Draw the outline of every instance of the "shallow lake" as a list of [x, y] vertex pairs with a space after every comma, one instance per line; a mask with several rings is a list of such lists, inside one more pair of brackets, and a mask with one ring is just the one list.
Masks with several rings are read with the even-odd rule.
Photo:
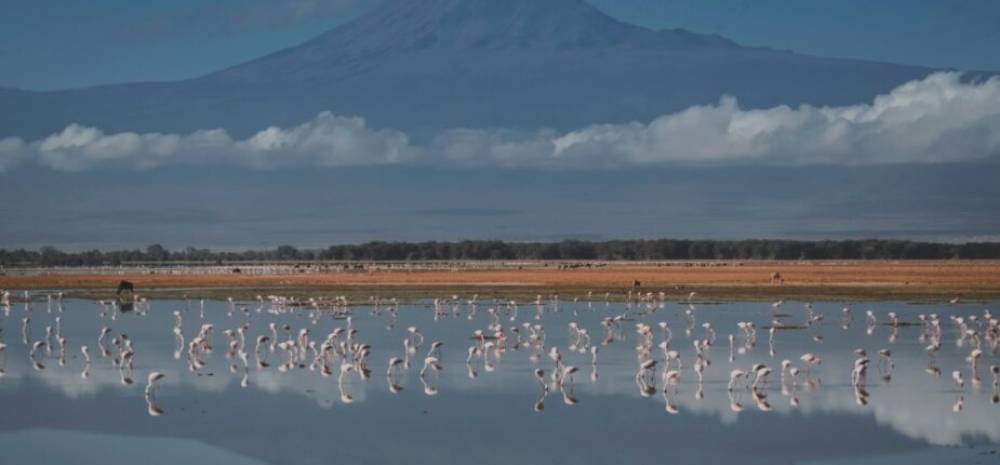
[[[292, 465], [301, 464], [719, 463], [765, 464], [918, 463], [998, 463], [995, 445], [1000, 443], [1000, 407], [991, 366], [997, 364], [996, 342], [983, 315], [997, 302], [924, 305], [901, 303], [784, 302], [781, 306], [758, 302], [714, 303], [659, 302], [630, 304], [592, 300], [512, 304], [490, 300], [405, 304], [360, 302], [349, 305], [286, 306], [270, 302], [150, 301], [126, 313], [100, 302], [50, 299], [39, 293], [32, 303], [0, 307], [0, 339], [7, 347], [0, 356], [0, 463], [64, 464], [187, 463]], [[752, 389], [743, 378], [730, 390], [731, 370], [748, 370], [764, 363], [772, 372]], [[851, 381], [858, 347], [865, 349], [870, 360], [863, 386]], [[935, 337], [933, 327], [917, 317], [934, 313], [940, 321], [940, 348], [927, 352]], [[974, 371], [967, 357], [977, 344], [983, 352]], [[808, 368], [800, 356], [812, 352], [822, 362]], [[800, 372], [794, 376], [780, 368], [786, 358]], [[960, 316], [971, 333], [963, 337], [953, 316]], [[343, 329], [325, 351], [323, 343], [335, 328]], [[643, 373], [639, 364], [649, 359], [657, 363]], [[429, 354], [433, 340], [442, 342], [439, 353]], [[637, 324], [649, 325], [649, 336], [637, 333]], [[147, 387], [152, 371], [164, 376]], [[953, 370], [961, 373], [963, 387], [953, 380]], [[388, 374], [389, 359], [402, 359]], [[554, 347], [560, 352], [558, 365], [550, 355]], [[505, 339], [493, 337], [501, 325]], [[900, 315], [892, 326], [889, 311]], [[675, 350], [679, 361], [666, 362]], [[204, 324], [213, 326], [199, 339]], [[89, 364], [80, 346], [88, 346]]]

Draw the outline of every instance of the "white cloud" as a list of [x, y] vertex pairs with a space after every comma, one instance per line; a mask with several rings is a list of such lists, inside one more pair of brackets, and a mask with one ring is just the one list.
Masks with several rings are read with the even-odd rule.
[[267, 168], [282, 164], [295, 163], [312, 164], [329, 167], [338, 166], [389, 164], [411, 161], [417, 153], [410, 145], [406, 134], [391, 130], [374, 130], [367, 127], [364, 119], [356, 117], [350, 118], [336, 116], [324, 111], [313, 120], [290, 130], [272, 127], [259, 132], [250, 138], [233, 144], [233, 156], [248, 165], [260, 168]]
[[[32, 148], [43, 165], [66, 171], [77, 171], [103, 164], [125, 163], [144, 168], [154, 167], [170, 162], [175, 159], [182, 145], [182, 137], [175, 135], [123, 133], [106, 135], [98, 129], [72, 124], [62, 131], [32, 144]], [[201, 131], [188, 137], [199, 138]]]
[[[105, 134], [99, 129], [72, 124], [59, 133], [30, 144], [26, 150], [41, 164], [61, 171], [79, 171], [97, 167], [122, 165], [145, 169], [174, 164], [230, 163], [262, 169], [293, 165], [328, 166], [370, 165], [407, 162], [413, 154], [406, 135], [398, 131], [369, 129], [362, 118], [343, 118], [324, 112], [305, 124], [289, 129], [270, 127], [245, 140], [234, 140], [222, 129], [202, 130], [185, 135], [149, 133], [145, 134], [129, 133]], [[15, 139], [11, 150], [16, 153], [19, 147]], [[5, 152], [0, 144], [0, 157]]]
[[543, 130], [536, 133], [525, 133], [503, 130], [469, 129], [452, 129], [441, 134], [432, 142], [430, 153], [443, 158], [443, 162], [465, 165], [492, 165], [504, 167], [525, 166], [533, 166], [545, 164], [553, 156], [557, 134], [549, 130]]
[[1000, 77], [979, 83], [962, 83], [958, 73], [937, 73], [923, 80], [907, 83], [867, 104], [842, 107], [782, 106], [764, 110], [742, 110], [732, 97], [723, 97], [717, 105], [693, 107], [678, 113], [660, 117], [648, 124], [600, 125], [569, 133], [557, 139], [554, 155], [563, 159], [602, 160], [618, 164], [757, 162], [800, 164], [826, 163], [849, 164], [922, 163], [980, 160], [1000, 155]]
[[26, 143], [17, 138], [0, 140], [0, 172], [27, 158], [57, 170], [75, 171], [117, 164], [146, 169], [169, 164], [225, 163], [264, 169], [286, 166], [312, 166], [329, 167], [389, 164], [434, 164], [515, 167], [581, 168], [689, 164], [755, 163], [772, 164], [857, 164], [929, 163], [975, 161], [1000, 157], [1000, 78], [963, 83], [959, 73], [936, 73], [922, 80], [907, 83], [867, 104], [840, 107], [782, 106], [760, 110], [743, 110], [735, 99], [724, 95], [717, 104], [697, 106], [644, 123], [596, 125], [563, 134], [550, 130], [527, 132], [491, 129], [454, 129], [445, 131], [423, 146], [414, 145], [406, 134], [395, 130], [370, 128], [362, 118], [337, 116], [325, 111], [312, 120], [294, 128], [269, 127], [244, 140], [234, 140], [224, 129], [203, 130], [185, 135], [148, 133], [105, 134], [98, 129], [74, 124], [42, 140]]
[[0, 139], [0, 173], [5, 172], [8, 168], [17, 164], [24, 155], [26, 150], [24, 142], [18, 138], [7, 138], [3, 139]]

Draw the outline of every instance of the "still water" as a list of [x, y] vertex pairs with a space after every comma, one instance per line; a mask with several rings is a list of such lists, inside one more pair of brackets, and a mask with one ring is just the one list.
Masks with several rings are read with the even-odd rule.
[[[786, 302], [779, 307], [759, 302], [712, 303], [660, 302], [627, 305], [603, 300], [512, 305], [490, 300], [411, 304], [287, 306], [269, 302], [151, 301], [125, 313], [97, 301], [47, 300], [44, 295], [0, 310], [0, 341], [7, 346], [0, 357], [0, 464], [123, 464], [127, 463], [298, 464], [722, 463], [765, 464], [918, 463], [999, 463], [994, 445], [1000, 444], [1000, 413], [991, 365], [997, 364], [996, 342], [983, 313], [997, 302], [924, 305], [890, 302], [854, 304]], [[773, 371], [752, 390], [743, 380], [729, 390], [730, 372], [760, 363]], [[851, 381], [858, 348], [866, 349], [870, 364], [861, 390]], [[940, 349], [928, 353], [934, 330], [917, 316], [937, 314], [940, 322]], [[977, 343], [982, 351], [975, 374], [967, 358]], [[342, 328], [324, 358], [323, 343], [336, 328]], [[781, 362], [787, 358], [800, 373], [782, 375]], [[799, 357], [814, 353], [822, 362], [809, 368]], [[962, 338], [954, 316], [963, 316], [965, 328], [975, 333]], [[657, 365], [640, 372], [644, 360], [657, 360]], [[403, 360], [387, 375], [389, 359]], [[637, 333], [638, 324], [649, 325], [648, 336]], [[152, 371], [164, 376], [148, 388]], [[677, 352], [678, 361], [664, 362], [670, 350]], [[572, 365], [577, 372], [552, 379]], [[550, 355], [552, 348], [559, 350], [559, 366]], [[363, 363], [345, 362], [341, 351]], [[699, 350], [694, 341], [714, 340]], [[430, 355], [433, 340], [444, 344]], [[121, 359], [131, 350], [131, 367]], [[80, 349], [88, 345], [89, 365]], [[888, 312], [900, 315], [893, 326]], [[665, 379], [668, 369], [680, 378]], [[952, 379], [957, 370], [964, 386]], [[493, 338], [499, 329], [507, 339]]]

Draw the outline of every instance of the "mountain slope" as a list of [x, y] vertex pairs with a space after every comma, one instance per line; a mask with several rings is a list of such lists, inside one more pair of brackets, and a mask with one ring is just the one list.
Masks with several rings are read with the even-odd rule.
[[267, 126], [297, 124], [326, 109], [338, 114], [366, 116], [374, 126], [398, 128], [425, 135], [449, 127], [574, 128], [590, 124], [645, 120], [698, 104], [715, 103], [722, 94], [735, 95], [745, 107], [766, 107], [781, 104], [841, 105], [865, 101], [906, 81], [924, 77], [930, 69], [860, 61], [820, 58], [767, 49], [742, 47], [724, 38], [678, 30], [654, 31], [617, 21], [580, 0], [389, 0], [356, 20], [302, 44], [201, 78], [176, 82], [117, 85], [44, 93], [0, 89], [0, 136], [42, 137], [74, 122], [101, 127], [104, 131], [183, 132], [222, 126], [240, 136]]

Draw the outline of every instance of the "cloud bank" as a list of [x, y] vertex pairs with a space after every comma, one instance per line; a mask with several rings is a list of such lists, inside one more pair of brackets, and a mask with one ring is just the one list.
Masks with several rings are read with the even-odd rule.
[[407, 135], [397, 131], [371, 129], [362, 118], [337, 116], [324, 112], [305, 124], [289, 129], [269, 127], [246, 139], [236, 141], [223, 129], [202, 130], [186, 135], [149, 133], [142, 134], [132, 133], [106, 134], [96, 128], [72, 124], [61, 132], [31, 143], [12, 138], [0, 140], [0, 171], [26, 159], [60, 171], [79, 171], [108, 166], [126, 166], [143, 169], [182, 164], [232, 164], [259, 169], [270, 169], [285, 166], [308, 166], [331, 167], [405, 163], [414, 161], [417, 150], [409, 144]]
[[144, 170], [166, 165], [220, 163], [262, 169], [296, 166], [334, 167], [403, 164], [545, 168], [582, 168], [720, 164], [885, 164], [966, 162], [1000, 158], [1000, 76], [977, 82], [962, 82], [960, 73], [936, 73], [922, 80], [906, 83], [866, 104], [839, 107], [783, 106], [759, 110], [743, 110], [735, 99], [724, 95], [717, 104], [697, 106], [644, 123], [594, 125], [564, 134], [545, 129], [531, 132], [491, 129], [451, 129], [420, 145], [401, 131], [370, 128], [362, 118], [337, 116], [326, 111], [305, 124], [291, 128], [270, 127], [239, 141], [220, 129], [201, 130], [190, 134], [126, 133], [106, 134], [96, 128], [74, 124], [44, 139], [28, 142], [15, 138], [0, 139], [0, 173], [23, 163], [34, 163], [60, 171], [79, 171], [109, 166], [128, 166]]

